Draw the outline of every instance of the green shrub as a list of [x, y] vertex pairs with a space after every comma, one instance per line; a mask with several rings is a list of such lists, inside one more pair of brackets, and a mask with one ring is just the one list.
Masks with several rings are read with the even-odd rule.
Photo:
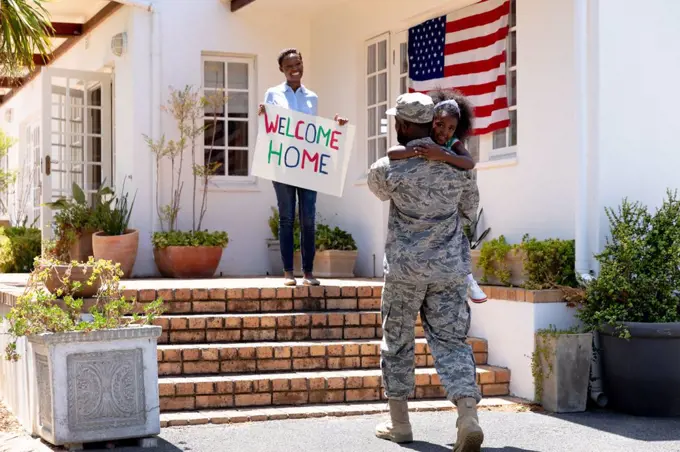
[[524, 266], [527, 278], [524, 288], [535, 290], [546, 289], [559, 286], [576, 287], [577, 283], [575, 268], [575, 240], [548, 239], [540, 241], [525, 235], [518, 249], [525, 251]]
[[357, 250], [357, 247], [352, 235], [336, 227], [332, 229], [328, 226], [324, 224], [318, 224], [316, 227], [316, 251], [336, 250], [351, 251]]
[[41, 231], [35, 228], [17, 227], [11, 227], [7, 228], [0, 228], [0, 272], [5, 273], [29, 273], [33, 268], [34, 259], [41, 254]]
[[153, 234], [152, 241], [154, 248], [164, 248], [170, 246], [190, 246], [194, 247], [201, 246], [216, 246], [224, 248], [227, 246], [229, 241], [227, 232], [222, 231], [171, 231], [167, 232], [156, 232]]
[[585, 299], [579, 309], [578, 316], [588, 328], [596, 330], [605, 325], [616, 326], [620, 337], [628, 337], [628, 332], [621, 322], [640, 322], [663, 323], [680, 321], [680, 203], [675, 192], [668, 191], [662, 206], [652, 215], [643, 204], [625, 199], [616, 211], [605, 208], [610, 224], [610, 234], [603, 251], [595, 257], [601, 266], [598, 276], [585, 284]]
[[503, 235], [484, 243], [480, 250], [480, 256], [478, 264], [483, 271], [482, 283], [488, 282], [489, 278], [495, 277], [504, 285], [509, 285], [511, 277], [509, 266], [506, 260], [506, 256], [515, 246], [508, 244]]

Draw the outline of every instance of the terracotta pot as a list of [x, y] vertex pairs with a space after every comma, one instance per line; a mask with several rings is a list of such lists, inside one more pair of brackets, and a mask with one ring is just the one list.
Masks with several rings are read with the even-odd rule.
[[[510, 280], [510, 285], [516, 287], [520, 287], [526, 282], [527, 276], [524, 266], [525, 252], [521, 250], [512, 250], [505, 255], [505, 262], [508, 266], [511, 275]], [[473, 275], [478, 282], [482, 283], [484, 273], [482, 268], [479, 266], [479, 262], [481, 254], [481, 250], [475, 249], [477, 250], [471, 250], [471, 257], [472, 271]], [[485, 283], [491, 285], [502, 285], [499, 279], [492, 275]]]
[[94, 258], [97, 260], [101, 259], [119, 263], [124, 274], [122, 278], [129, 278], [131, 274], [138, 253], [139, 235], [138, 230], [126, 230], [125, 234], [117, 236], [109, 236], [100, 231], [95, 233], [92, 237], [92, 245]]
[[[91, 298], [97, 293], [101, 285], [101, 281], [99, 278], [91, 285], [86, 284], [93, 274], [93, 267], [86, 265], [80, 265], [82, 266], [72, 267], [69, 279], [70, 283], [79, 282], [82, 284], [81, 290], [71, 293], [74, 298]], [[62, 282], [66, 275], [69, 265], [54, 265], [51, 270], [45, 283], [47, 290], [56, 296], [58, 290], [63, 288]]]
[[[351, 278], [355, 277], [354, 270], [358, 254], [358, 251], [349, 251], [327, 250], [325, 251], [317, 251], [315, 255], [314, 264], [314, 275], [318, 277], [329, 278]], [[294, 265], [295, 275], [299, 277], [302, 276], [301, 263], [301, 252], [298, 251], [294, 253]]]
[[90, 256], [93, 256], [92, 238], [94, 231], [90, 230], [87, 230], [82, 232], [69, 249], [69, 257], [72, 261], [83, 262], [87, 262]]
[[220, 247], [196, 246], [198, 247], [186, 246], [171, 246], [164, 248], [154, 248], [154, 259], [161, 275], [165, 277], [178, 278], [208, 278], [213, 277], [219, 264], [224, 249]]

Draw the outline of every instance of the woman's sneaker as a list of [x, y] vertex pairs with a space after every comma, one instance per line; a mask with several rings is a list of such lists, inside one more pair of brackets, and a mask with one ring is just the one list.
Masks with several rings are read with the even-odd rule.
[[487, 296], [484, 292], [479, 286], [477, 282], [472, 278], [468, 278], [468, 295], [473, 303], [483, 303], [487, 301]]

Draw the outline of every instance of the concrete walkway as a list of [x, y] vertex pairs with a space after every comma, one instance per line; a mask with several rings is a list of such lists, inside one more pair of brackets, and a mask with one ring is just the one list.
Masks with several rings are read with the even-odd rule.
[[[455, 412], [434, 413], [416, 413], [412, 415], [416, 440], [413, 444], [401, 446], [376, 439], [373, 435], [373, 427], [382, 416], [371, 416], [274, 421], [234, 425], [209, 425], [163, 429], [158, 449], [127, 449], [136, 452], [177, 452], [181, 451], [210, 452], [385, 452], [401, 451], [442, 452], [450, 451], [455, 434]], [[554, 416], [536, 413], [482, 412], [480, 417], [487, 436], [483, 451], [490, 452], [673, 452], [680, 452], [680, 419], [660, 419], [638, 418], [604, 412]]]

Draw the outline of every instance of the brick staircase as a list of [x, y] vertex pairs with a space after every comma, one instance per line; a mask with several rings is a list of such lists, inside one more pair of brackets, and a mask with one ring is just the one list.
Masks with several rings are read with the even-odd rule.
[[[163, 327], [158, 349], [160, 403], [164, 425], [179, 425], [168, 421], [180, 419], [232, 422], [245, 410], [252, 410], [245, 420], [255, 420], [265, 407], [271, 413], [264, 418], [276, 418], [275, 407], [303, 406], [312, 414], [319, 405], [347, 408], [347, 404], [384, 403], [379, 366], [380, 340], [382, 334], [380, 307], [381, 284], [373, 282], [347, 281], [341, 286], [283, 288], [275, 287], [220, 289], [140, 289], [128, 291], [127, 295], [146, 302], [160, 296], [166, 301], [166, 314], [156, 319], [156, 324]], [[416, 388], [412, 397], [417, 400], [443, 399], [445, 394], [433, 366], [421, 324], [418, 319], [416, 350]], [[468, 341], [472, 345], [477, 365], [477, 381], [484, 395], [490, 397], [508, 395], [510, 374], [508, 370], [487, 365], [487, 344], [485, 340], [472, 338]]]

